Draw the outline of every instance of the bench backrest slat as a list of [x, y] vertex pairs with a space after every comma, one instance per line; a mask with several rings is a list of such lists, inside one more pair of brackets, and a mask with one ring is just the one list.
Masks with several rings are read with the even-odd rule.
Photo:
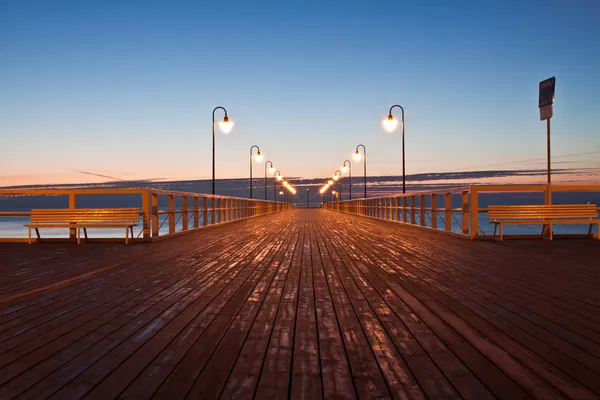
[[106, 223], [136, 223], [139, 219], [139, 209], [135, 208], [109, 208], [105, 209], [35, 209], [31, 210], [30, 223], [70, 223], [83, 222]]
[[566, 204], [562, 205], [522, 205], [500, 206], [488, 206], [488, 216], [490, 220], [503, 219], [576, 219], [595, 218], [598, 216], [597, 209], [595, 204]]

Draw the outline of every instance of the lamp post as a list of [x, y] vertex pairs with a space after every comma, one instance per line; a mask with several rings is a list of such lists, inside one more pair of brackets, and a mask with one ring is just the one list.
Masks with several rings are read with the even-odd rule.
[[383, 122], [384, 128], [390, 133], [394, 131], [398, 125], [398, 121], [393, 118], [392, 113], [392, 108], [396, 107], [400, 108], [402, 112], [401, 116], [402, 128], [402, 165], [403, 187], [403, 193], [405, 193], [405, 141], [404, 137], [405, 129], [404, 114], [404, 110], [402, 106], [398, 105], [393, 105], [389, 111], [388, 117]]
[[366, 199], [367, 195], [367, 175], [366, 150], [365, 146], [361, 144], [360, 144], [356, 147], [356, 151], [353, 156], [356, 161], [360, 161], [361, 157], [361, 155], [358, 150], [360, 146], [363, 150], [363, 160], [364, 180], [364, 196]]
[[[345, 160], [342, 167], [342, 172], [346, 172], [347, 169], [349, 173], [349, 198], [351, 201], [352, 197], [352, 180], [351, 167], [351, 163], [349, 160]], [[346, 163], [348, 163], [348, 166], [346, 166]]]
[[339, 199], [342, 200], [342, 187], [341, 176], [341, 172], [340, 170], [336, 170], [333, 178], [335, 182], [336, 180], [338, 184], [338, 187]]
[[[264, 199], [267, 200], [267, 164], [270, 164], [269, 170], [271, 174], [274, 174], [275, 173], [275, 169], [272, 162], [270, 161], [266, 161], [265, 163], [265, 167], [264, 186], [265, 195]], [[276, 202], [276, 197], [275, 200]]]
[[281, 175], [280, 171], [276, 170], [274, 174], [275, 180], [274, 180], [273, 184], [274, 194], [275, 202], [277, 198], [276, 191], [276, 183], [275, 181], [280, 181], [284, 178]]
[[258, 162], [262, 161], [263, 156], [260, 152], [259, 146], [255, 145], [254, 145], [250, 147], [250, 197], [252, 200], [253, 196], [253, 179], [252, 172], [253, 168], [252, 159], [252, 151], [255, 147], [257, 150], [257, 152], [255, 156], [256, 161]]
[[234, 124], [233, 122], [228, 119], [227, 111], [223, 106], [218, 106], [213, 109], [212, 116], [212, 194], [215, 195], [215, 111], [218, 109], [222, 109], [225, 113], [223, 121], [219, 122], [219, 126], [221, 130], [224, 134], [228, 134], [231, 130]]
[[309, 194], [309, 189], [306, 189], [306, 208], [308, 208]]
[[279, 192], [280, 196], [280, 201], [283, 201], [283, 196], [284, 192], [282, 191]]

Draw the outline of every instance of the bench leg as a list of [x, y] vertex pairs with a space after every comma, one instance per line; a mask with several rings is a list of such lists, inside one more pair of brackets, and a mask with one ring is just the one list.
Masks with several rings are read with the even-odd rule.
[[39, 229], [37, 228], [35, 228], [36, 234], [38, 239], [41, 239], [39, 232]]
[[551, 223], [549, 225], [548, 223], [549, 233], [550, 240], [553, 240], [553, 227]]
[[28, 244], [31, 244], [31, 227], [29, 227], [28, 232]]
[[494, 231], [493, 236], [494, 240], [496, 236], [497, 225], [499, 224], [495, 223], [494, 224]]
[[125, 228], [126, 233], [125, 244], [128, 244], [129, 230], [128, 228]]
[[81, 228], [77, 227], [76, 230], [77, 232], [76, 236], [77, 240], [77, 244], [80, 244], [81, 230]]
[[131, 240], [133, 244], [134, 240], [133, 226], [130, 226], [131, 236]]
[[84, 229], [84, 233], [86, 241], [87, 242], [88, 237], [87, 232], [87, 228], [82, 228]]
[[503, 225], [504, 224], [500, 223], [500, 240], [503, 241]]

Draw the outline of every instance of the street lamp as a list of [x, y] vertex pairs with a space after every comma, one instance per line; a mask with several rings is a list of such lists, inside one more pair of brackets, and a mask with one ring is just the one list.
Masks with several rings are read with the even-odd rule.
[[401, 116], [402, 130], [402, 165], [403, 187], [403, 193], [405, 193], [405, 138], [404, 140], [405, 135], [404, 110], [402, 106], [398, 105], [394, 105], [390, 108], [388, 118], [382, 121], [385, 129], [390, 133], [394, 131], [398, 125], [398, 121], [393, 118], [392, 113], [392, 108], [396, 107], [400, 108], [402, 112]]
[[269, 171], [272, 174], [274, 174], [276, 170], [271, 161], [266, 161], [265, 163], [265, 167], [264, 186], [265, 196], [265, 200], [267, 200], [267, 164], [270, 164]]
[[306, 192], [306, 208], [308, 208], [309, 194], [309, 190], [307, 187]]
[[[351, 201], [352, 197], [352, 180], [351, 167], [351, 163], [349, 160], [345, 160], [341, 169], [342, 169], [342, 172], [344, 172], [348, 171], [349, 173], [349, 198]], [[348, 166], [346, 166], [346, 163], [348, 163]]]
[[361, 146], [363, 150], [363, 160], [364, 180], [364, 196], [366, 199], [367, 195], [367, 180], [366, 176], [367, 172], [366, 155], [366, 149], [364, 145], [360, 144], [356, 147], [356, 151], [353, 156], [356, 161], [360, 161], [361, 157], [361, 155], [358, 150]]
[[255, 156], [256, 161], [258, 162], [262, 161], [263, 156], [260, 152], [259, 146], [255, 145], [254, 145], [250, 147], [250, 197], [252, 200], [253, 196], [253, 181], [252, 172], [253, 168], [252, 159], [253, 151], [252, 151], [255, 147], [257, 150], [257, 152]]
[[336, 170], [333, 178], [334, 178], [335, 181], [338, 181], [338, 188], [340, 199], [341, 201], [342, 199], [342, 188], [343, 190], [341, 179], [342, 175], [340, 170]]
[[215, 195], [215, 111], [218, 109], [222, 109], [225, 114], [223, 120], [219, 122], [219, 126], [221, 130], [224, 134], [228, 134], [233, 127], [234, 123], [228, 119], [227, 111], [223, 106], [218, 106], [213, 109], [212, 116], [212, 194]]
[[282, 191], [279, 192], [280, 196], [280, 201], [283, 201], [283, 196], [284, 192]]

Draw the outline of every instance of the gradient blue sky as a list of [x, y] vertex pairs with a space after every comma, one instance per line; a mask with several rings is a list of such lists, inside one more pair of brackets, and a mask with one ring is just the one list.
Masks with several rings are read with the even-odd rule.
[[[600, 102], [598, 84], [600, 65], [600, 3], [594, 0], [481, 2], [315, 1], [31, 1], [0, 1], [0, 185], [21, 183], [78, 182], [99, 179], [78, 170], [125, 179], [189, 179], [210, 177], [211, 111], [217, 105], [225, 106], [236, 125], [230, 136], [217, 136], [217, 178], [247, 177], [249, 148], [254, 143], [287, 176], [317, 177], [332, 174], [360, 143], [367, 145], [370, 175], [397, 175], [401, 173], [400, 134], [384, 134], [380, 124], [392, 104], [399, 103], [406, 109], [406, 135], [407, 173], [512, 168], [545, 168], [546, 140], [544, 122], [539, 121], [537, 102], [539, 81], [555, 75], [557, 80], [555, 116], [552, 120], [552, 150], [561, 166], [600, 168]], [[254, 173], [262, 177], [263, 165], [258, 165]], [[355, 175], [363, 172], [356, 164]]]

